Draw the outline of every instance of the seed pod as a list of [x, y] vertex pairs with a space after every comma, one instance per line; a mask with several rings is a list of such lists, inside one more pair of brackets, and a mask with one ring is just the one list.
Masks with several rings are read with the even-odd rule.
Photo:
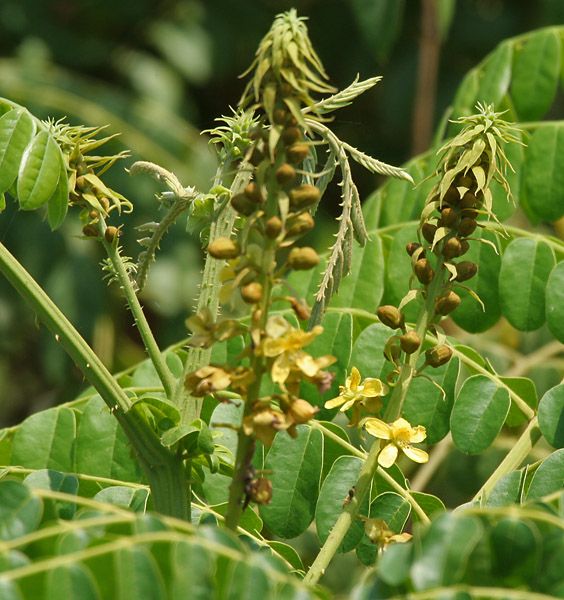
[[438, 228], [434, 225], [426, 222], [422, 225], [421, 230], [423, 236], [427, 242], [432, 243], [433, 243], [435, 233], [437, 229]]
[[104, 236], [107, 242], [111, 244], [112, 243], [119, 237], [121, 233], [119, 229], [117, 227], [113, 226], [108, 226], [104, 232]]
[[443, 255], [447, 260], [459, 256], [461, 251], [462, 245], [461, 247], [461, 242], [457, 237], [452, 237], [447, 240], [444, 244], [442, 250]]
[[88, 224], [83, 227], [82, 232], [84, 236], [88, 237], [97, 238], [99, 235], [99, 231], [97, 227], [92, 224]]
[[470, 279], [476, 275], [478, 268], [476, 264], [470, 261], [464, 261], [457, 264], [456, 267], [457, 274], [456, 281], [461, 282], [466, 281]]
[[288, 161], [293, 164], [298, 164], [302, 162], [309, 154], [309, 145], [304, 143], [297, 142], [288, 147], [286, 151], [286, 157]]
[[283, 125], [286, 121], [288, 114], [287, 110], [283, 108], [278, 108], [273, 111], [273, 123], [277, 125]]
[[275, 175], [277, 180], [280, 185], [284, 186], [288, 185], [292, 183], [296, 180], [296, 172], [293, 166], [287, 163], [283, 163], [277, 170]]
[[307, 270], [316, 266], [320, 262], [320, 257], [314, 249], [310, 247], [296, 247], [291, 250], [288, 257], [288, 263], [290, 267], [295, 270]]
[[400, 345], [403, 351], [407, 354], [411, 354], [417, 350], [420, 346], [421, 342], [420, 338], [415, 331], [412, 330], [400, 336]]
[[423, 258], [416, 261], [413, 267], [413, 270], [417, 278], [422, 284], [427, 285], [431, 282], [434, 276], [434, 271], [430, 263], [427, 259]]
[[425, 355], [426, 357], [426, 363], [432, 367], [437, 368], [445, 364], [449, 361], [452, 356], [452, 350], [449, 346], [443, 345], [438, 345], [426, 351]]
[[208, 253], [213, 257], [217, 259], [232, 259], [237, 257], [240, 253], [239, 245], [234, 241], [226, 237], [220, 237], [213, 241], [207, 248]]
[[459, 235], [464, 236], [468, 236], [472, 234], [475, 230], [477, 226], [477, 222], [473, 218], [465, 217], [461, 221], [458, 226], [458, 231]]
[[459, 217], [456, 210], [450, 207], [445, 207], [441, 212], [440, 225], [451, 228], [456, 226], [459, 220]]
[[295, 237], [304, 234], [314, 228], [315, 223], [313, 218], [309, 212], [305, 212], [299, 214], [288, 223], [287, 237]]
[[445, 294], [441, 295], [435, 302], [435, 313], [439, 315], [446, 316], [458, 307], [461, 303], [461, 299], [459, 295], [452, 291], [450, 291]]
[[286, 127], [282, 132], [281, 137], [284, 144], [288, 146], [293, 144], [301, 139], [302, 135], [301, 130], [297, 127]]
[[320, 192], [318, 188], [312, 185], [307, 184], [303, 184], [291, 190], [289, 194], [290, 204], [293, 208], [300, 209], [314, 205], [320, 200]]
[[253, 282], [246, 285], [241, 288], [241, 295], [244, 301], [249, 304], [255, 304], [261, 301], [263, 293], [263, 286], [257, 282]]
[[252, 202], [245, 194], [240, 193], [233, 196], [230, 202], [232, 207], [240, 214], [247, 216], [251, 215], [256, 209], [256, 203]]
[[381, 323], [393, 329], [403, 328], [404, 324], [404, 316], [399, 309], [392, 305], [384, 305], [379, 307], [377, 311], [377, 315]]
[[250, 182], [244, 189], [244, 193], [250, 201], [254, 202], [257, 204], [263, 203], [264, 199], [260, 187], [254, 182]]
[[280, 233], [282, 229], [283, 224], [280, 218], [275, 215], [267, 220], [265, 227], [265, 232], [268, 238], [275, 239]]
[[421, 247], [421, 244], [420, 244], [416, 242], [409, 242], [406, 246], [406, 251], [409, 256], [412, 256], [417, 249]]

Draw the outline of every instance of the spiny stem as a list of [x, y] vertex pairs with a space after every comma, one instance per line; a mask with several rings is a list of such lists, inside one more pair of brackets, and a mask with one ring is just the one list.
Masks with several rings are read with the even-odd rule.
[[539, 427], [537, 417], [533, 417], [527, 427], [507, 455], [474, 496], [473, 500], [487, 499], [489, 494], [501, 478], [508, 473], [518, 468], [525, 459], [541, 436]]
[[130, 309], [148, 355], [155, 368], [163, 386], [167, 398], [172, 399], [176, 381], [169, 368], [159, 348], [148, 323], [130, 278], [126, 270], [118, 250], [117, 243], [109, 243], [104, 236], [107, 224], [100, 218], [99, 227], [104, 248], [112, 264], [113, 268]]

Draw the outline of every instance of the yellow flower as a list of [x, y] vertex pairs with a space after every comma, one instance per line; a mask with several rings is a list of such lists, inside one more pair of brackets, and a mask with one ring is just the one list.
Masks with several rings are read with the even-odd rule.
[[397, 419], [390, 425], [379, 419], [370, 417], [365, 420], [363, 424], [367, 432], [372, 436], [389, 441], [381, 451], [378, 457], [378, 463], [383, 467], [388, 468], [393, 465], [398, 455], [399, 449], [409, 458], [415, 462], [420, 463], [424, 463], [428, 461], [428, 454], [423, 450], [413, 447], [412, 444], [422, 442], [426, 437], [426, 429], [422, 426], [412, 427], [409, 422], [402, 418]]
[[351, 373], [347, 378], [344, 386], [340, 386], [339, 390], [340, 392], [339, 396], [326, 402], [324, 406], [328, 409], [334, 408], [340, 405], [340, 411], [343, 412], [349, 409], [356, 403], [362, 402], [369, 398], [374, 398], [383, 396], [387, 391], [386, 387], [378, 378], [366, 378], [361, 385], [361, 375], [357, 368], [353, 367]]
[[412, 538], [411, 534], [407, 533], [394, 534], [394, 532], [389, 529], [386, 522], [380, 519], [367, 518], [369, 519], [365, 519], [365, 532], [371, 542], [377, 545], [381, 550], [391, 543], [406, 543]]
[[262, 350], [264, 356], [271, 358], [276, 357], [271, 368], [272, 381], [283, 385], [295, 364], [306, 376], [312, 377], [316, 375], [319, 370], [318, 362], [301, 349], [312, 342], [323, 330], [321, 326], [316, 326], [308, 332], [293, 328], [286, 320], [278, 316], [270, 317], [266, 326], [266, 333], [268, 337], [263, 341]]

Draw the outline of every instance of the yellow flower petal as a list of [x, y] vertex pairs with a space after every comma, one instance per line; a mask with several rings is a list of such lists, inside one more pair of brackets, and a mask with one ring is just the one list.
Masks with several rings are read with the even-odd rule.
[[346, 380], [346, 387], [352, 391], [356, 391], [361, 380], [361, 376], [360, 373], [356, 367], [353, 367], [349, 376]]
[[426, 431], [425, 427], [421, 426], [417, 426], [412, 429], [412, 432], [410, 436], [410, 442], [414, 443], [418, 443], [423, 441], [426, 437]]
[[398, 453], [398, 448], [393, 444], [387, 444], [381, 451], [378, 457], [378, 462], [382, 467], [387, 468], [391, 467], [394, 463], [397, 457]]
[[391, 436], [391, 430], [390, 426], [383, 421], [379, 419], [375, 418], [367, 418], [364, 423], [365, 428], [368, 433], [373, 436], [379, 438], [388, 440]]
[[272, 357], [280, 355], [285, 349], [285, 345], [283, 339], [277, 339], [269, 338], [264, 341], [263, 346], [263, 354], [268, 357]]
[[278, 316], [273, 316], [268, 319], [265, 329], [267, 336], [271, 338], [279, 338], [283, 336], [290, 328], [290, 324], [281, 316], [277, 315]]
[[331, 409], [339, 406], [343, 404], [346, 400], [347, 399], [342, 396], [338, 396], [338, 397], [332, 399], [325, 402], [324, 407], [327, 409]]
[[366, 397], [375, 397], [383, 395], [385, 389], [383, 383], [379, 379], [373, 378], [366, 378], [362, 387], [362, 395]]
[[344, 412], [352, 407], [355, 403], [357, 399], [356, 397], [352, 397], [347, 400], [340, 409], [341, 412]]
[[406, 446], [401, 448], [408, 458], [418, 463], [425, 463], [429, 460], [429, 455], [424, 451], [418, 448], [410, 446]]
[[304, 374], [311, 377], [315, 376], [319, 370], [317, 363], [309, 354], [303, 353], [300, 352], [295, 358], [297, 365]]
[[291, 366], [286, 354], [281, 354], [274, 362], [271, 369], [271, 374], [272, 380], [276, 383], [284, 384], [289, 375]]
[[388, 541], [391, 542], [401, 543], [405, 543], [411, 540], [412, 536], [412, 535], [406, 532], [399, 534], [395, 534], [389, 537]]
[[391, 424], [391, 426], [394, 430], [397, 429], [411, 429], [411, 424], [406, 420], [405, 419], [400, 417], [395, 421]]

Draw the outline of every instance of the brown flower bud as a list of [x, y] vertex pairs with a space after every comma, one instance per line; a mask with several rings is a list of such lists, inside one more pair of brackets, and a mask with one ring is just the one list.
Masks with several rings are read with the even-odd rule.
[[258, 204], [262, 203], [264, 200], [260, 187], [258, 186], [256, 182], [251, 182], [244, 188], [244, 193], [250, 201], [254, 202]]
[[468, 252], [470, 246], [468, 241], [464, 239], [462, 239], [461, 242], [461, 246], [459, 256], [461, 256]]
[[108, 226], [104, 232], [104, 236], [107, 242], [111, 244], [112, 243], [118, 238], [121, 234], [120, 230], [117, 227], [113, 226]]
[[92, 186], [91, 185], [87, 179], [87, 178], [81, 175], [76, 180], [75, 187], [80, 190], [83, 191], [90, 188]]
[[241, 288], [241, 295], [244, 301], [249, 304], [255, 304], [259, 302], [262, 298], [263, 290], [263, 286], [257, 282], [253, 282], [246, 285]]
[[476, 187], [476, 181], [474, 177], [470, 175], [461, 175], [456, 178], [455, 182], [456, 186], [461, 187], [465, 187], [471, 189]]
[[98, 198], [99, 202], [103, 209], [106, 214], [109, 210], [110, 206], [110, 200], [106, 197], [100, 197], [102, 198]]
[[267, 220], [265, 227], [265, 232], [267, 236], [271, 239], [275, 239], [280, 233], [282, 229], [283, 224], [280, 218], [275, 215]]
[[290, 297], [289, 300], [292, 308], [298, 319], [303, 320], [307, 320], [311, 317], [311, 312], [309, 308], [305, 302], [301, 302], [294, 297]]
[[464, 236], [468, 236], [472, 234], [475, 230], [477, 226], [477, 222], [472, 218], [464, 217], [458, 226], [458, 231], [459, 235]]
[[251, 215], [256, 209], [256, 204], [249, 199], [244, 193], [240, 193], [235, 195], [231, 198], [230, 202], [233, 208], [240, 214], [247, 216]]
[[440, 225], [451, 228], [455, 226], [459, 222], [459, 217], [456, 210], [450, 207], [445, 207], [441, 212]]
[[96, 238], [99, 236], [99, 232], [98, 228], [94, 225], [90, 224], [88, 224], [83, 227], [82, 232], [84, 236], [89, 237]]
[[264, 160], [265, 156], [262, 150], [261, 150], [256, 146], [255, 146], [252, 151], [250, 156], [249, 161], [253, 166], [257, 166]]
[[315, 223], [313, 218], [310, 213], [304, 212], [291, 219], [288, 224], [287, 237], [293, 237], [298, 236], [304, 234], [314, 228]]
[[432, 243], [434, 239], [435, 231], [436, 233], [437, 228], [436, 226], [430, 223], [424, 223], [421, 228], [421, 231], [424, 238], [427, 242]]
[[281, 135], [282, 140], [285, 145], [291, 145], [300, 140], [302, 135], [301, 130], [297, 127], [292, 126], [284, 129]]
[[421, 340], [415, 331], [411, 330], [400, 337], [400, 345], [402, 350], [407, 354], [411, 354], [419, 348], [421, 344]]
[[320, 198], [320, 192], [318, 188], [312, 185], [307, 184], [303, 184], [291, 190], [289, 194], [290, 204], [293, 208], [302, 209], [316, 204]]
[[273, 123], [279, 125], [283, 125], [286, 121], [288, 114], [287, 110], [283, 108], [278, 108], [273, 111]]
[[237, 257], [240, 253], [239, 244], [227, 237], [220, 237], [210, 243], [207, 249], [208, 253], [213, 257], [217, 259], [232, 259]]
[[290, 405], [287, 413], [296, 424], [302, 424], [307, 422], [313, 418], [319, 409], [313, 406], [305, 400], [301, 399], [295, 399]]
[[460, 203], [460, 207], [463, 209], [473, 208], [477, 206], [479, 202], [474, 193], [467, 191], [464, 195]]
[[426, 357], [426, 363], [432, 367], [437, 368], [445, 364], [449, 361], [452, 356], [452, 350], [449, 346], [443, 345], [438, 345], [426, 351], [425, 355]]
[[319, 256], [313, 248], [309, 247], [294, 247], [290, 252], [288, 258], [289, 267], [295, 270], [307, 270], [316, 266], [320, 260]]
[[409, 242], [406, 246], [406, 251], [409, 256], [412, 256], [417, 249], [421, 247], [421, 244], [420, 244], [416, 242]]
[[286, 157], [288, 161], [293, 164], [298, 164], [302, 162], [309, 154], [309, 145], [305, 143], [297, 142], [288, 147], [286, 153]]
[[392, 305], [384, 305], [379, 307], [377, 311], [377, 315], [381, 323], [393, 329], [402, 328], [404, 324], [404, 316], [399, 309]]
[[272, 485], [271, 481], [264, 477], [261, 477], [251, 480], [247, 487], [247, 492], [249, 499], [257, 504], [264, 505], [270, 503], [272, 498]]
[[443, 316], [447, 315], [457, 308], [461, 304], [461, 299], [459, 295], [452, 291], [450, 291], [438, 297], [435, 303], [435, 313]]
[[95, 220], [99, 218], [99, 213], [98, 211], [93, 209], [89, 211], [88, 215], [91, 220]]
[[430, 263], [427, 259], [423, 258], [416, 261], [413, 267], [413, 270], [417, 278], [422, 284], [427, 285], [431, 282], [434, 276], [434, 271]]
[[455, 237], [452, 237], [445, 241], [442, 249], [442, 253], [445, 258], [448, 259], [454, 258], [460, 255], [461, 249], [462, 249], [461, 240]]
[[457, 264], [456, 267], [457, 274], [456, 281], [462, 282], [470, 279], [476, 275], [478, 268], [476, 264], [470, 261], [464, 261]]
[[292, 183], [296, 180], [296, 172], [293, 166], [287, 163], [283, 163], [277, 170], [275, 175], [277, 180], [280, 185], [284, 186], [288, 185]]
[[454, 206], [458, 205], [460, 201], [460, 195], [458, 190], [455, 185], [451, 185], [447, 190], [443, 198], [443, 202], [449, 205]]

